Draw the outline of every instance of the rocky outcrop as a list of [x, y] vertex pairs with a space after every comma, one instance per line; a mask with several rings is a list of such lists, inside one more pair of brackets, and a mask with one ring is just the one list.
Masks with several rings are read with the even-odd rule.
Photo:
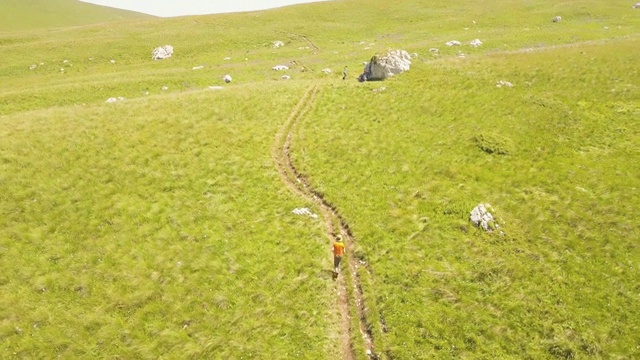
[[164, 45], [153, 50], [152, 53], [152, 59], [155, 60], [159, 60], [171, 57], [172, 56], [174, 51], [172, 46], [170, 45]]
[[373, 56], [369, 62], [365, 64], [363, 74], [359, 77], [360, 81], [382, 80], [409, 70], [411, 65], [411, 57], [407, 51], [403, 50], [393, 50], [383, 57]]

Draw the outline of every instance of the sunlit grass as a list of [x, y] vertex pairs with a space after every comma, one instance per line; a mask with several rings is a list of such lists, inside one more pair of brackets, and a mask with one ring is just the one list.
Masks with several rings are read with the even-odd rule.
[[[0, 33], [0, 78], [0, 357], [45, 358], [123, 357], [128, 358], [335, 358], [340, 356], [336, 287], [330, 276], [331, 258], [322, 220], [292, 215], [294, 207], [314, 207], [286, 190], [271, 159], [276, 134], [311, 83], [319, 85], [318, 99], [293, 133], [293, 162], [348, 221], [357, 242], [348, 256], [358, 256], [370, 269], [360, 274], [377, 353], [388, 359], [449, 358], [632, 358], [638, 354], [638, 224], [638, 121], [640, 117], [637, 60], [639, 19], [626, 1], [437, 2], [331, 1], [256, 13], [146, 20], [64, 29]], [[410, 71], [382, 83], [355, 83], [362, 62], [393, 47], [419, 53]], [[468, 222], [469, 211], [479, 203], [491, 203], [501, 231], [484, 235]], [[173, 44], [176, 54], [168, 60], [150, 61], [152, 49], [162, 44]], [[270, 67], [280, 64], [290, 65], [288, 82]], [[358, 330], [351, 334], [358, 359], [363, 357]], [[349, 81], [338, 80], [344, 65], [349, 65]], [[477, 37], [485, 44], [475, 49], [466, 44]], [[445, 47], [445, 41], [461, 40], [461, 47]], [[120, 96], [126, 100], [106, 105], [105, 99]], [[285, 41], [285, 48], [272, 49], [274, 40]], [[225, 73], [234, 76], [231, 85], [221, 82]], [[500, 80], [514, 83], [512, 88], [495, 86]], [[557, 25], [550, 21], [555, 14], [564, 17]], [[352, 329], [359, 326], [352, 306]], [[224, 85], [223, 90], [206, 90], [210, 85]]]

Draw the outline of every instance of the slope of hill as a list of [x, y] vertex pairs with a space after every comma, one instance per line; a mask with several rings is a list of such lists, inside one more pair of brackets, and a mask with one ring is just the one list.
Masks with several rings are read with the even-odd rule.
[[[640, 13], [625, 0], [526, 1], [496, 0], [491, 2], [346, 0], [249, 13], [130, 21], [42, 31], [0, 33], [0, 189], [0, 358], [138, 358], [373, 359], [566, 359], [637, 358], [640, 328], [639, 266], [640, 158], [640, 77], [636, 63], [640, 39]], [[336, 283], [331, 277], [330, 241], [338, 226], [323, 221], [327, 210], [285, 185], [273, 154], [285, 138], [292, 163], [314, 190], [334, 206], [350, 230], [346, 265]], [[398, 47], [417, 54], [410, 71], [383, 82], [357, 83], [363, 60]], [[488, 235], [469, 224], [468, 214], [477, 203], [490, 203], [500, 229]], [[176, 54], [162, 61], [150, 60], [153, 47], [172, 44]], [[318, 217], [294, 214], [298, 208], [307, 208]], [[349, 66], [349, 80], [341, 81], [341, 68]], [[288, 65], [287, 72], [271, 70], [276, 65]], [[510, 81], [514, 87], [496, 87], [499, 81]], [[450, 39], [461, 41], [461, 46], [445, 46]], [[221, 80], [226, 73], [234, 78], [229, 85]], [[483, 46], [468, 45], [478, 37]]]
[[84, 25], [128, 19], [143, 18], [152, 18], [151, 15], [85, 3], [75, 0], [3, 0], [0, 4], [0, 32], [5, 31], [40, 29]]

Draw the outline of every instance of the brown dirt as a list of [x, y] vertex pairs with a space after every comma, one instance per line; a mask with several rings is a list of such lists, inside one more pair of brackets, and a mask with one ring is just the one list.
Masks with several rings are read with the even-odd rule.
[[[277, 135], [273, 152], [274, 161], [284, 183], [291, 191], [308, 200], [316, 203], [319, 207], [325, 223], [325, 232], [330, 246], [337, 235], [341, 233], [346, 249], [345, 259], [353, 288], [352, 295], [354, 299], [350, 299], [346, 280], [344, 275], [335, 275], [338, 294], [336, 304], [341, 313], [340, 330], [340, 337], [342, 345], [342, 352], [344, 359], [351, 360], [356, 359], [356, 348], [363, 348], [366, 355], [369, 359], [377, 359], [372, 336], [368, 324], [362, 290], [358, 273], [358, 259], [354, 256], [349, 256], [355, 241], [348, 224], [340, 214], [335, 206], [331, 204], [319, 193], [313, 189], [305, 176], [297, 171], [291, 160], [290, 149], [293, 131], [305, 115], [312, 108], [319, 90], [318, 85], [313, 85], [307, 90], [293, 110]], [[351, 328], [350, 304], [354, 306], [359, 320], [359, 330], [363, 340], [361, 345], [353, 344], [351, 333], [355, 330]]]

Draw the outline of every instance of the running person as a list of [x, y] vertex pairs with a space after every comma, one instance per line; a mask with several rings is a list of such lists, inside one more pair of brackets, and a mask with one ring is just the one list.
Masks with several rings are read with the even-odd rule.
[[342, 239], [341, 235], [338, 235], [335, 242], [333, 243], [334, 263], [334, 270], [335, 274], [338, 274], [340, 269], [340, 264], [345, 251], [345, 245], [342, 241]]

